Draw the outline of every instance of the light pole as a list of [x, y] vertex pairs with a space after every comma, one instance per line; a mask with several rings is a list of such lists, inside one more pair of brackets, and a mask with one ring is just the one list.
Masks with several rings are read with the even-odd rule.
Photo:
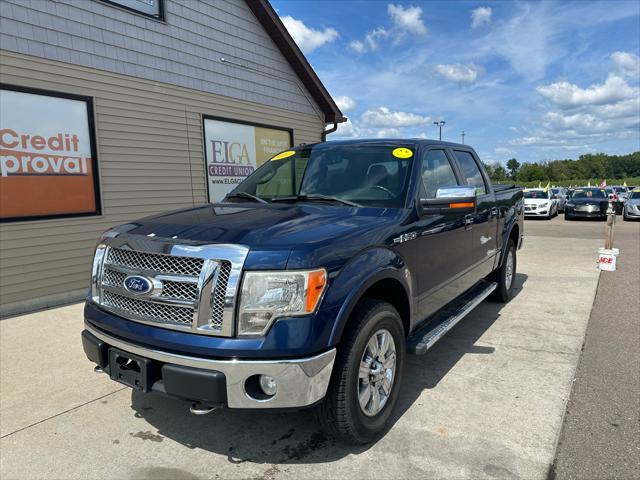
[[462, 140], [462, 144], [464, 144], [465, 132], [466, 131], [462, 131], [461, 134]]
[[433, 124], [439, 127], [439, 139], [441, 142], [442, 138], [442, 126], [445, 125], [446, 122], [443, 120], [439, 120], [441, 121], [434, 121]]

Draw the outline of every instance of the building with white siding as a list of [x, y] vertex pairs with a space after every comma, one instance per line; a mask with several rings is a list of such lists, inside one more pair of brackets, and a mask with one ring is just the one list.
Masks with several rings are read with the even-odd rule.
[[5, 315], [81, 299], [85, 295], [94, 244], [104, 229], [144, 216], [218, 199], [258, 165], [278, 151], [294, 145], [321, 141], [326, 129], [346, 120], [266, 0], [0, 0], [0, 314]]

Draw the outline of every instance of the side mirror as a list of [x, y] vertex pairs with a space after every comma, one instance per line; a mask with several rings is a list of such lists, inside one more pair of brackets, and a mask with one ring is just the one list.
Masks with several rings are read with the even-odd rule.
[[476, 187], [465, 186], [441, 187], [436, 192], [436, 198], [420, 198], [419, 203], [421, 213], [426, 214], [465, 213], [475, 212], [477, 204], [477, 198]]

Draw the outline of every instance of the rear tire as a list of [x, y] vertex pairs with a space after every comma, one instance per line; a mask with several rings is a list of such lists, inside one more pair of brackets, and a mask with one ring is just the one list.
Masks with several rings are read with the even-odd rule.
[[490, 299], [498, 302], [505, 303], [509, 301], [513, 296], [515, 281], [517, 263], [516, 248], [512, 239], [509, 239], [505, 251], [505, 258], [500, 268], [492, 273], [490, 279], [494, 281], [498, 284], [496, 289], [491, 293]]
[[[323, 430], [329, 435], [343, 442], [351, 444], [365, 444], [379, 437], [387, 428], [398, 398], [404, 367], [406, 338], [401, 318], [396, 309], [388, 303], [376, 300], [366, 299], [359, 304], [352, 314], [339, 347], [326, 397], [315, 410], [316, 418]], [[382, 353], [384, 344], [380, 332], [384, 332], [391, 336], [392, 342], [388, 342], [386, 354]], [[370, 342], [374, 342], [379, 348], [380, 357], [371, 358]], [[395, 350], [395, 363], [391, 366], [391, 348]], [[391, 381], [386, 383], [390, 369], [394, 369]], [[390, 390], [385, 400], [385, 387]], [[366, 374], [373, 371], [383, 372], [376, 374]], [[361, 397], [365, 406], [361, 406]], [[375, 393], [377, 389], [377, 404]], [[385, 362], [379, 361], [385, 358]]]

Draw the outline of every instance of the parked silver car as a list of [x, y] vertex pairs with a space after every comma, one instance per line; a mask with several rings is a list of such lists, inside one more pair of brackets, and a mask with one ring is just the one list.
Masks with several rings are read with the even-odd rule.
[[623, 210], [623, 216], [624, 220], [640, 219], [640, 189], [635, 189], [628, 193], [628, 198], [624, 205]]
[[551, 190], [552, 195], [557, 201], [558, 211], [563, 212], [565, 208], [565, 204], [567, 200], [568, 190], [563, 187], [552, 187]]

